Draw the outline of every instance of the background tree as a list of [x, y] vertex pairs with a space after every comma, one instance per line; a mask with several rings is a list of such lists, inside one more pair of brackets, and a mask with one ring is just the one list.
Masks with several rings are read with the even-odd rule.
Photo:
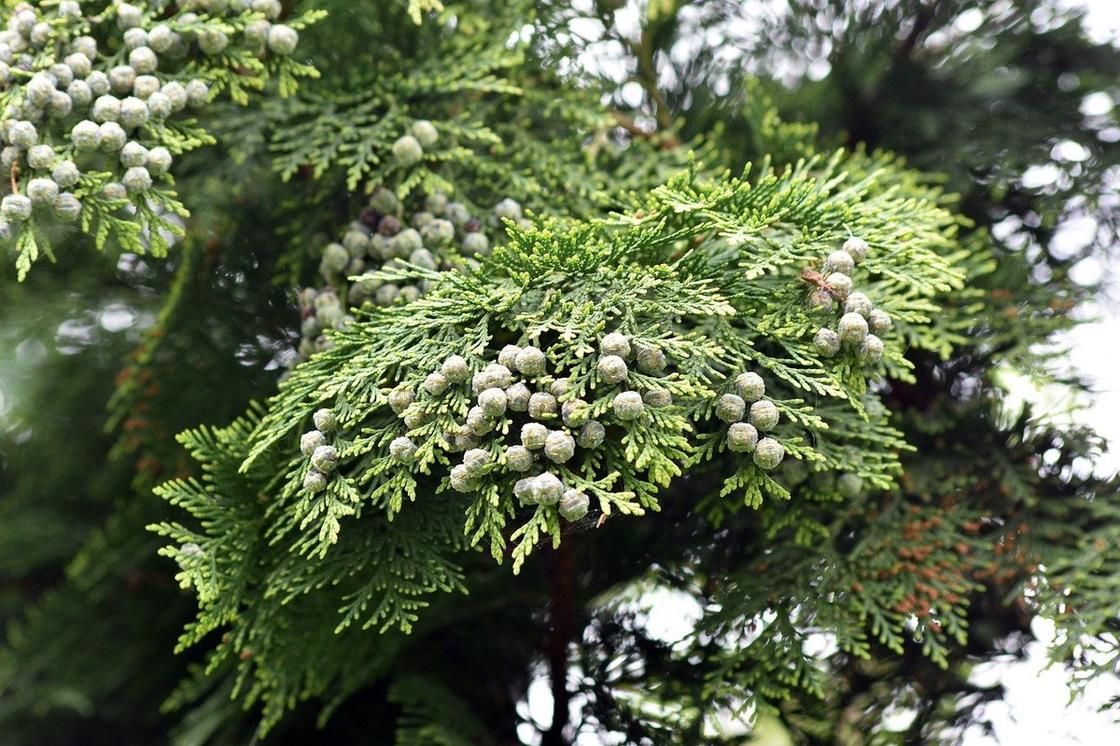
[[[968, 682], [970, 665], [1024, 649], [1034, 614], [1056, 615], [1070, 632], [1057, 654], [1088, 673], [1116, 665], [1087, 646], [1115, 646], [1115, 486], [1084, 468], [1101, 446], [1090, 433], [1056, 429], [1002, 408], [1001, 372], [1055, 375], [1038, 343], [1067, 328], [1096, 289], [1072, 282], [1069, 268], [1114, 244], [1115, 108], [1116, 51], [1087, 41], [1076, 20], [1041, 3], [792, 3], [789, 15], [772, 15], [765, 4], [653, 3], [643, 8], [471, 2], [439, 7], [405, 3], [313, 2], [330, 15], [301, 33], [300, 55], [323, 73], [292, 99], [268, 98], [244, 110], [214, 101], [200, 118], [220, 144], [179, 158], [172, 172], [191, 217], [167, 259], [141, 256], [125, 241], [95, 255], [75, 232], [53, 240], [60, 261], [4, 281], [4, 613], [11, 622], [0, 668], [4, 689], [0, 728], [16, 742], [119, 741], [243, 742], [263, 724], [271, 740], [509, 743], [537, 730], [552, 744], [584, 731], [618, 733], [625, 742], [697, 742], [713, 736], [702, 716], [749, 704], [801, 741], [950, 740], [1000, 693]], [[827, 475], [854, 471], [851, 450], [830, 457], [822, 431], [803, 446], [849, 465], [808, 476], [787, 465], [774, 483], [748, 475], [730, 498], [718, 496], [729, 455], [659, 495], [660, 512], [565, 528], [559, 548], [538, 547], [516, 574], [462, 545], [461, 516], [471, 496], [450, 491], [404, 506], [392, 524], [370, 509], [349, 517], [345, 503], [325, 506], [340, 541], [323, 554], [290, 552], [260, 539], [286, 536], [304, 513], [296, 425], [343, 385], [358, 392], [390, 350], [427, 376], [437, 353], [386, 331], [419, 319], [444, 346], [457, 342], [495, 295], [389, 264], [380, 280], [348, 281], [366, 270], [324, 248], [354, 220], [382, 221], [385, 185], [393, 189], [407, 219], [447, 193], [496, 245], [494, 293], [568, 272], [591, 298], [633, 297], [632, 281], [652, 279], [680, 236], [694, 236], [705, 260], [677, 266], [670, 292], [652, 305], [692, 300], [681, 313], [722, 341], [718, 302], [687, 283], [705, 278], [734, 295], [737, 273], [712, 274], [721, 232], [756, 234], [783, 248], [771, 210], [804, 208], [787, 222], [805, 235], [829, 235], [838, 214], [886, 237], [899, 227], [859, 206], [891, 207], [894, 192], [916, 200], [895, 215], [945, 253], [910, 257], [951, 263], [966, 281], [930, 297], [929, 324], [898, 295], [903, 347], [888, 337], [887, 375], [873, 389], [884, 409], [876, 445], [840, 414], [836, 445], [860, 442], [862, 484], [837, 484]], [[325, 353], [297, 366], [281, 397], [227, 429], [197, 430], [185, 441], [211, 477], [205, 488], [160, 487], [202, 520], [195, 523], [150, 494], [155, 485], [202, 474], [172, 437], [187, 427], [227, 425], [251, 400], [271, 396], [281, 369], [314, 351], [321, 329], [300, 319], [294, 290], [329, 282], [343, 317], [351, 302], [428, 281], [432, 297], [348, 324]], [[671, 646], [648, 632], [642, 604], [667, 588], [700, 612], [696, 635]], [[168, 652], [195, 610], [147, 524], [176, 534], [173, 555], [204, 604], [196, 645], [177, 657]], [[794, 276], [805, 261], [792, 251], [784, 277], [750, 305], [765, 310], [806, 294]], [[550, 675], [554, 725], [532, 723], [524, 703], [530, 680]], [[459, 230], [446, 246], [431, 232], [433, 269], [464, 268], [472, 248]], [[1082, 214], [1098, 221], [1094, 240], [1072, 255], [1053, 236]], [[506, 233], [491, 207], [509, 196], [545, 222]], [[902, 704], [919, 712], [908, 733], [885, 733], [881, 714]], [[367, 397], [337, 411], [342, 422], [382, 428]], [[856, 151], [782, 177], [782, 167], [840, 145]], [[837, 641], [837, 653], [807, 659], [801, 643], [819, 634]], [[814, 187], [842, 168], [859, 198]], [[705, 383], [683, 374], [673, 398], [685, 402]], [[671, 359], [718, 354], [693, 339]], [[368, 595], [341, 599], [336, 590], [370, 579]], [[862, 148], [899, 152], [924, 175]], [[752, 202], [750, 186], [777, 194], [772, 204]], [[757, 489], [759, 508], [742, 508], [743, 490]], [[606, 272], [622, 258], [633, 270], [627, 277]], [[900, 477], [891, 454], [905, 440]], [[633, 318], [659, 318], [619, 301]], [[336, 631], [347, 604], [356, 622]], [[834, 417], [822, 396], [813, 410]], [[439, 483], [418, 481], [422, 497]]]

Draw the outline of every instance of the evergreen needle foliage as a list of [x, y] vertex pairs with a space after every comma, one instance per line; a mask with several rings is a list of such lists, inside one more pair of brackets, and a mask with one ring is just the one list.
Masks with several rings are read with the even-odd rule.
[[[9, 626], [0, 657], [0, 734], [15, 743], [64, 742], [76, 727], [111, 743], [394, 743], [398, 744], [735, 743], [751, 732], [805, 744], [951, 742], [985, 719], [983, 704], [1002, 695], [969, 677], [974, 662], [1024, 654], [1032, 619], [1051, 619], [1060, 631], [1052, 652], [1080, 684], [1117, 673], [1120, 520], [1116, 482], [1092, 472], [1100, 438], [1011, 405], [1008, 380], [1084, 389], [1056, 366], [1053, 342], [1073, 327], [1096, 288], [1074, 281], [1073, 262], [1103, 250], [1117, 223], [1105, 185], [1117, 162], [1115, 91], [1103, 87], [1120, 54], [1093, 42], [1048, 3], [794, 2], [777, 14], [717, 2], [567, 3], [486, 0], [42, 2], [5, 4], [0, 50], [5, 168], [12, 172], [0, 230], [13, 247], [17, 272], [3, 284], [0, 372], [5, 501], [0, 506], [0, 610]], [[1098, 237], [1075, 257], [1053, 241], [1057, 225], [1096, 209]], [[1028, 186], [1040, 158], [1061, 174], [1052, 190]], [[794, 44], [828, 63], [825, 77], [787, 56]], [[977, 112], [1025, 111], [1011, 134]], [[688, 622], [669, 637], [650, 616], [666, 609]], [[540, 685], [551, 691], [551, 723], [530, 706]], [[993, 33], [987, 47], [960, 36], [975, 22]], [[164, 107], [191, 89], [193, 119]], [[958, 109], [972, 122], [963, 167]], [[901, 731], [885, 715], [903, 707], [916, 715]], [[40, 251], [62, 261], [27, 273]]]

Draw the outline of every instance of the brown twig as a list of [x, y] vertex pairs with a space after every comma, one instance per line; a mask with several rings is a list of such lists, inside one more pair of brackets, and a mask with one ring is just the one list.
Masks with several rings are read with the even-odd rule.
[[567, 537], [551, 556], [551, 623], [547, 644], [547, 653], [550, 670], [550, 681], [553, 700], [552, 724], [542, 737], [542, 746], [566, 746], [563, 731], [568, 722], [569, 715], [570, 695], [567, 684], [568, 663], [568, 646], [574, 632], [575, 618], [575, 572], [574, 537]]
[[13, 162], [10, 174], [10, 185], [12, 194], [17, 195], [19, 194], [17, 178], [19, 173], [18, 162]]

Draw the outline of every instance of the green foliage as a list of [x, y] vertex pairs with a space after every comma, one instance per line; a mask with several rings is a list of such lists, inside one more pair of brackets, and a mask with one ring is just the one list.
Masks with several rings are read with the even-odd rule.
[[[33, 142], [18, 142], [6, 124], [2, 141], [9, 146], [3, 166], [10, 171], [7, 195], [25, 195], [33, 177], [54, 179], [80, 206], [79, 227], [100, 251], [109, 245], [126, 252], [164, 257], [173, 243], [184, 235], [180, 220], [189, 214], [176, 193], [166, 165], [152, 161], [124, 164], [123, 140], [110, 147], [106, 127], [120, 121], [118, 135], [142, 146], [144, 154], [161, 147], [170, 158], [215, 142], [213, 136], [194, 119], [179, 114], [185, 106], [202, 107], [215, 95], [225, 94], [238, 105], [248, 105], [251, 95], [265, 91], [274, 80], [277, 95], [290, 96], [297, 90], [299, 78], [318, 77], [316, 69], [285, 54], [270, 53], [266, 39], [275, 13], [256, 10], [246, 3], [172, 5], [165, 0], [152, 0], [135, 5], [101, 2], [71, 3], [76, 13], [64, 12], [65, 2], [26, 3], [0, 10], [0, 22], [10, 26], [0, 103], [8, 120], [39, 127]], [[5, 213], [2, 234], [14, 251], [18, 278], [23, 279], [41, 254], [54, 259], [53, 244], [60, 221], [72, 221], [55, 202], [39, 206], [26, 220]], [[54, 177], [50, 170], [62, 162], [77, 164], [82, 176], [73, 186]], [[285, 19], [287, 28], [299, 32], [324, 16], [320, 10]], [[28, 14], [49, 33], [43, 40], [21, 31], [16, 17]], [[29, 149], [36, 144], [52, 148], [51, 161], [44, 166], [32, 162]], [[78, 125], [102, 125], [89, 144], [79, 143]], [[46, 102], [38, 100], [31, 84], [52, 80]], [[140, 107], [132, 123], [121, 114], [121, 103]], [[132, 184], [130, 166], [144, 171], [146, 184]], [[132, 56], [137, 48], [153, 56], [150, 68]], [[136, 89], [130, 81], [148, 76], [153, 90]], [[158, 28], [165, 32], [166, 48], [148, 34]], [[142, 32], [139, 44], [124, 38], [129, 30]], [[102, 113], [101, 102], [114, 102], [115, 114]], [[82, 94], [70, 85], [71, 79], [84, 88]], [[125, 8], [135, 12], [136, 18], [127, 17]], [[161, 48], [157, 56], [147, 44]]]
[[[616, 4], [317, 0], [289, 13], [301, 30], [299, 56], [260, 56], [239, 35], [268, 5], [146, 3], [186, 30], [221, 25], [234, 41], [222, 55], [189, 54], [172, 75], [206, 78], [227, 97], [149, 134], [177, 144], [175, 178], [123, 201], [100, 196], [113, 170], [83, 169], [81, 226], [122, 257], [81, 254], [83, 236], [46, 226], [38, 234], [63, 261], [3, 291], [0, 372], [5, 499], [0, 526], [1, 613], [9, 628], [0, 655], [0, 733], [17, 742], [63, 741], [77, 729], [116, 743], [459, 743], [573, 742], [578, 734], [619, 743], [720, 743], [728, 724], [802, 743], [942, 742], [977, 721], [1000, 692], [969, 676], [976, 662], [1023, 654], [1033, 618], [1052, 618], [1060, 631], [1054, 651], [1082, 683], [1116, 671], [1117, 485], [1086, 468], [1103, 446], [1092, 434], [1007, 409], [1006, 374], [1056, 381], [1054, 339], [1072, 326], [1091, 290], [1071, 280], [1072, 262], [1105, 244], [1116, 218], [1100, 187], [1114, 162], [1114, 112], [1082, 117], [1081, 99], [1107, 85], [1115, 53], [1087, 42], [1074, 23], [1037, 24], [1049, 4], [794, 2], [743, 36], [751, 4], [652, 2], [635, 18]], [[852, 344], [827, 357], [813, 336], [837, 328], [842, 310], [824, 260], [853, 236], [871, 244], [851, 279], [892, 320], [881, 361]], [[510, 381], [556, 394], [558, 412], [471, 414], [509, 345], [542, 349], [544, 371], [511, 363]], [[760, 433], [785, 455], [780, 466], [729, 444], [737, 376], [757, 372], [780, 422]], [[332, 270], [324, 245], [358, 231], [372, 246], [385, 211], [419, 230], [437, 269], [370, 252]], [[422, 229], [445, 197], [462, 204], [497, 248], [464, 252], [465, 222], [446, 245]], [[526, 423], [577, 442], [571, 457], [534, 449], [529, 471], [516, 471], [512, 454]], [[324, 436], [341, 458], [313, 466], [298, 442], [323, 407], [341, 423]], [[1093, 208], [1101, 213], [1095, 243], [1064, 255], [1055, 228]], [[607, 333], [622, 332], [632, 349], [624, 382], [610, 383], [599, 369]], [[313, 297], [335, 292], [356, 319], [324, 333]], [[591, 504], [586, 515], [521, 481], [545, 473]], [[359, 283], [411, 286], [424, 294], [373, 302], [348, 292]], [[123, 60], [111, 4], [96, 3], [104, 17], [84, 18]], [[427, 121], [437, 134], [414, 163], [396, 144]], [[525, 701], [547, 674], [555, 703], [551, 727]], [[174, 236], [142, 228], [181, 210], [177, 190], [195, 214]], [[650, 616], [668, 597], [684, 622], [670, 640]], [[973, 5], [992, 43], [975, 45], [956, 28]], [[497, 223], [490, 210], [507, 197], [525, 205], [529, 219]], [[454, 353], [467, 362], [467, 380], [428, 381]], [[1024, 173], [1041, 162], [1059, 168], [1053, 186], [1028, 187]], [[576, 411], [604, 425], [602, 444], [585, 444]], [[118, 335], [107, 311], [124, 307], [134, 322]], [[903, 707], [916, 715], [902, 732], [885, 716]], [[1011, 130], [991, 120], [990, 111], [1017, 111]], [[403, 206], [378, 211], [387, 188]], [[1088, 153], [1070, 162], [1063, 137]], [[663, 352], [665, 369], [640, 361]]]

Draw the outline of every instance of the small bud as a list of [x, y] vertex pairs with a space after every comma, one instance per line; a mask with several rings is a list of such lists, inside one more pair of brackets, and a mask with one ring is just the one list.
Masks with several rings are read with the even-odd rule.
[[654, 388], [645, 392], [643, 396], [643, 400], [646, 405], [655, 408], [660, 408], [672, 405], [672, 394], [666, 389], [658, 388]]

